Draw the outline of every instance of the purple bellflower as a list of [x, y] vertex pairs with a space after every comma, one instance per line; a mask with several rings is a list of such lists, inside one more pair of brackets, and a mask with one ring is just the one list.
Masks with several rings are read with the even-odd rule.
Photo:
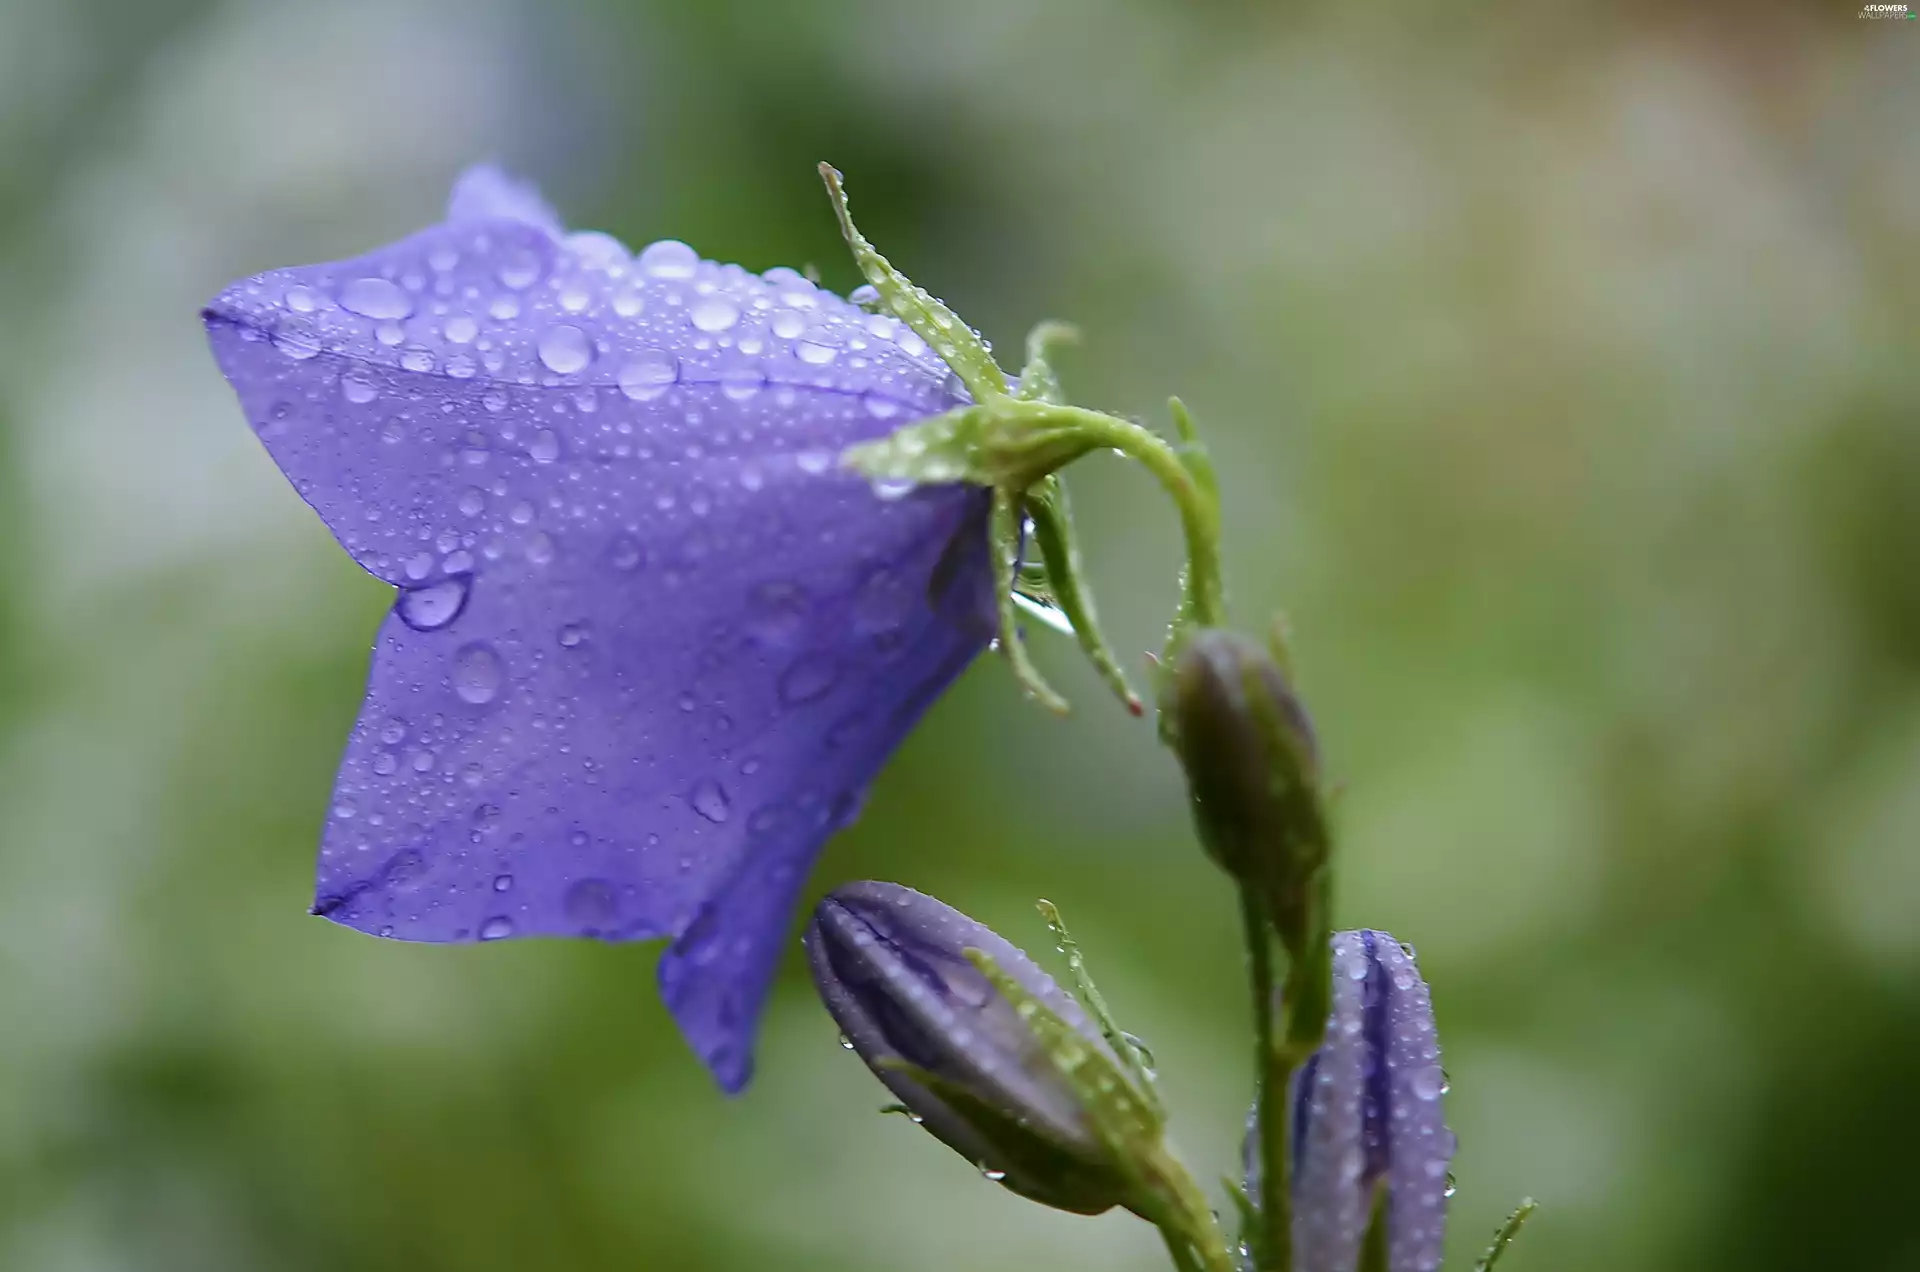
[[[1360, 929], [1333, 936], [1333, 1003], [1323, 1044], [1294, 1076], [1291, 1119], [1293, 1174], [1293, 1255], [1296, 1272], [1354, 1272], [1378, 1191], [1384, 1192], [1387, 1264], [1391, 1272], [1432, 1272], [1440, 1266], [1455, 1138], [1445, 1123], [1442, 1104], [1448, 1081], [1442, 1070], [1430, 994], [1409, 950], [1384, 932]], [[1259, 1164], [1251, 1133], [1247, 1157], [1249, 1196], [1259, 1195]]]
[[662, 995], [690, 1043], [729, 1092], [748, 1082], [757, 1021], [803, 879], [826, 839], [855, 816], [866, 788], [915, 720], [986, 644], [995, 625], [985, 490], [957, 485], [877, 490], [837, 465], [844, 448], [965, 401], [944, 364], [897, 319], [869, 314], [785, 268], [756, 275], [663, 240], [634, 255], [603, 233], [567, 233], [534, 190], [482, 167], [457, 183], [445, 222], [355, 260], [268, 272], [229, 287], [203, 313], [213, 352], [269, 453], [354, 559], [400, 591], [377, 636], [365, 701], [340, 766], [320, 849], [314, 912], [370, 934], [428, 942], [487, 941], [516, 935], [673, 939], [658, 968]]

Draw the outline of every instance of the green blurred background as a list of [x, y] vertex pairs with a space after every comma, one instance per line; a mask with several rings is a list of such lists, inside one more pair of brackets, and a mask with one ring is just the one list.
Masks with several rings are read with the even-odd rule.
[[[762, 267], [812, 261], [841, 289], [855, 282], [811, 166], [840, 164], [871, 236], [1007, 348], [1039, 317], [1073, 318], [1088, 338], [1065, 368], [1076, 399], [1164, 421], [1163, 396], [1182, 393], [1214, 443], [1224, 480], [1237, 611], [1249, 626], [1284, 608], [1343, 794], [1341, 916], [1416, 942], [1436, 991], [1460, 1141], [1452, 1257], [1463, 1267], [1523, 1192], [1545, 1201], [1511, 1269], [1920, 1269], [1920, 385], [1920, 23], [1859, 21], [1854, 5], [1266, 4], [1240, 0], [619, 3], [614, 0], [0, 0], [0, 671], [0, 1268], [30, 1272], [269, 1269], [1155, 1269], [1163, 1256], [1144, 1224], [1060, 1216], [1015, 1199], [878, 1106], [884, 1093], [835, 1038], [791, 958], [768, 1016], [756, 1086], [725, 1101], [679, 1042], [651, 987], [654, 948], [547, 942], [445, 950], [378, 942], [305, 915], [316, 836], [386, 590], [354, 569], [261, 451], [203, 348], [195, 308], [234, 276], [360, 252], [433, 220], [456, 170], [491, 155], [538, 179], [573, 222]], [[1232, 899], [1193, 846], [1170, 763], [1050, 636], [1037, 653], [1082, 710], [1063, 724], [1022, 703], [1002, 667], [984, 661], [928, 719], [815, 876], [908, 881], [1043, 949], [1033, 896], [1060, 902], [1127, 1023], [1157, 1047], [1186, 1152], [1211, 1175], [1230, 1169], [1249, 1084]], [[1173, 596], [1174, 520], [1145, 478], [1104, 457], [1073, 470], [1097, 584], [1121, 645], [1150, 647]]]

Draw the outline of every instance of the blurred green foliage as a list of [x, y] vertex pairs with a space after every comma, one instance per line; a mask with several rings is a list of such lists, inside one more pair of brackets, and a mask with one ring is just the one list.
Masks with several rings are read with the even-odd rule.
[[[1545, 1204], [1504, 1265], [1512, 1270], [1920, 1268], [1911, 1146], [1920, 1111], [1920, 519], [1920, 24], [1859, 22], [1847, 5], [1337, 5], [1123, 0], [953, 5], [582, 0], [5, 0], [0, 7], [0, 1059], [0, 1268], [32, 1270], [1160, 1267], [1149, 1229], [1024, 1206], [876, 1107], [883, 1091], [837, 1046], [793, 959], [768, 1018], [757, 1085], [738, 1102], [716, 1096], [654, 999], [651, 949], [531, 942], [446, 950], [380, 943], [305, 916], [315, 837], [385, 591], [357, 572], [261, 454], [202, 347], [195, 309], [233, 276], [363, 250], [428, 222], [460, 166], [496, 154], [542, 182], [572, 221], [760, 267], [814, 261], [836, 287], [856, 282], [812, 170], [825, 157], [848, 172], [869, 235], [1007, 348], [1040, 317], [1072, 318], [1088, 335], [1063, 368], [1075, 399], [1159, 419], [1167, 392], [1188, 400], [1220, 459], [1238, 616], [1253, 627], [1284, 606], [1341, 798], [1341, 916], [1417, 943], [1436, 994], [1461, 1139], [1454, 1256], [1468, 1261], [1523, 1192]], [[1036, 652], [1081, 713], [1058, 723], [1022, 704], [1002, 668], [986, 661], [929, 717], [815, 878], [907, 881], [1044, 950], [1034, 895], [1061, 903], [1124, 1021], [1155, 1044], [1188, 1156], [1227, 1170], [1249, 1090], [1231, 896], [1192, 844], [1173, 766], [1058, 644]], [[1151, 648], [1173, 592], [1174, 523], [1143, 476], [1101, 459], [1071, 473], [1105, 613], [1125, 648]]]

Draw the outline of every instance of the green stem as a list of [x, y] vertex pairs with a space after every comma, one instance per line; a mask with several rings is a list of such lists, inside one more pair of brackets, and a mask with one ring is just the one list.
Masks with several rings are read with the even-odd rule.
[[[1206, 1272], [1237, 1272], [1232, 1253], [1213, 1209], [1188, 1170], [1170, 1151], [1162, 1151], [1153, 1167], [1153, 1174], [1165, 1188], [1160, 1195], [1165, 1213], [1146, 1216], [1159, 1227], [1178, 1267], [1202, 1269]], [[1184, 1248], [1185, 1261], [1175, 1249], [1176, 1243]]]
[[1290, 1140], [1290, 1112], [1288, 1093], [1292, 1066], [1290, 1053], [1276, 1034], [1273, 953], [1264, 906], [1251, 890], [1242, 890], [1242, 907], [1252, 986], [1256, 1044], [1255, 1068], [1257, 1085], [1258, 1145], [1261, 1167], [1261, 1184], [1257, 1201], [1262, 1216], [1261, 1272], [1287, 1272], [1291, 1267], [1291, 1164], [1286, 1150]]
[[1178, 1272], [1201, 1272], [1201, 1265], [1196, 1262], [1192, 1250], [1185, 1237], [1175, 1230], [1163, 1227], [1160, 1231], [1171, 1259]]
[[1149, 470], [1173, 499], [1179, 510], [1188, 554], [1187, 577], [1188, 618], [1203, 626], [1220, 626], [1226, 619], [1224, 580], [1220, 551], [1220, 521], [1217, 503], [1165, 440], [1143, 426], [1100, 412], [1078, 407], [1008, 400], [994, 406], [1030, 414], [1030, 418], [1070, 426], [1075, 445], [1083, 443], [1086, 450], [1112, 448], [1136, 460]]

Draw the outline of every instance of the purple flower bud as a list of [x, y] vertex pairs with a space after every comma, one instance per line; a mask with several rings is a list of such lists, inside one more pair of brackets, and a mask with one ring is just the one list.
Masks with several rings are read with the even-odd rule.
[[[1340, 932], [1333, 937], [1333, 1004], [1323, 1044], [1295, 1075], [1292, 1093], [1293, 1247], [1296, 1272], [1353, 1272], [1378, 1188], [1385, 1192], [1388, 1264], [1392, 1272], [1432, 1272], [1440, 1265], [1455, 1138], [1444, 1122], [1443, 1098], [1449, 1086], [1441, 1064], [1431, 999], [1410, 951], [1381, 931]], [[1257, 1124], [1249, 1131], [1248, 1193], [1257, 1199], [1260, 1184], [1257, 1152], [1253, 1151]]]
[[407, 940], [458, 942], [536, 935], [674, 939], [658, 970], [663, 995], [689, 1040], [728, 1090], [747, 1082], [756, 1023], [802, 881], [826, 838], [854, 817], [869, 782], [920, 714], [985, 644], [995, 625], [982, 490], [933, 486], [887, 501], [837, 463], [844, 448], [953, 405], [946, 368], [897, 320], [865, 313], [786, 268], [755, 275], [666, 240], [634, 254], [605, 234], [569, 233], [532, 190], [483, 167], [460, 180], [445, 222], [355, 260], [268, 272], [228, 287], [203, 314], [214, 354], [268, 451], [358, 564], [400, 591], [376, 642], [366, 699], [339, 770], [320, 851], [315, 912], [362, 931]]
[[1206, 628], [1195, 633], [1176, 661], [1171, 687], [1172, 725], [1175, 746], [1188, 778], [1191, 807], [1202, 844], [1218, 865], [1265, 900], [1276, 928], [1290, 950], [1300, 951], [1309, 938], [1309, 884], [1327, 858], [1327, 836], [1318, 787], [1317, 754], [1311, 723], [1273, 658], [1257, 643], [1234, 632]]
[[1051, 1063], [1023, 1017], [965, 955], [970, 948], [990, 956], [1000, 969], [1086, 1038], [1088, 1046], [1112, 1057], [1102, 1037], [1075, 1001], [1018, 949], [984, 926], [932, 898], [896, 884], [864, 881], [838, 889], [820, 903], [804, 938], [810, 969], [823, 1000], [851, 1047], [922, 1125], [972, 1163], [1014, 1191], [1060, 1209], [1095, 1214], [1127, 1200], [1127, 1182], [1072, 1086]]

